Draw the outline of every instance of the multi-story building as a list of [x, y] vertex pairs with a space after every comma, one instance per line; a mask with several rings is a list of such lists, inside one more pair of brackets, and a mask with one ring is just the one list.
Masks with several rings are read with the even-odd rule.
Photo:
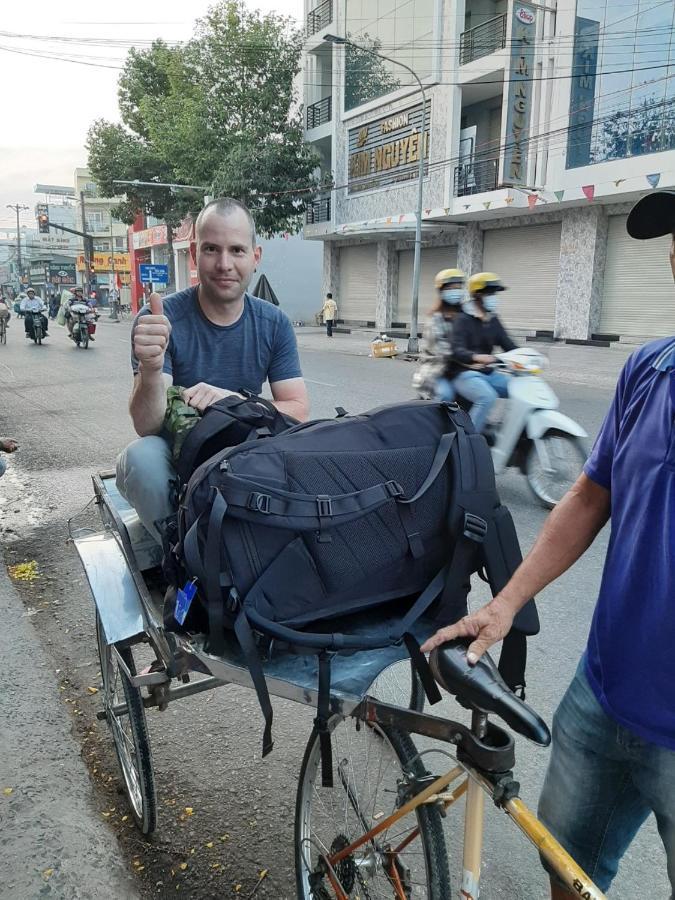
[[[434, 272], [456, 264], [467, 272], [496, 271], [510, 288], [502, 303], [504, 321], [515, 330], [553, 332], [556, 337], [587, 340], [597, 333], [639, 337], [675, 333], [675, 297], [668, 259], [668, 239], [636, 243], [625, 234], [625, 218], [633, 202], [649, 190], [675, 185], [675, 3], [640, 0], [544, 0], [540, 3], [490, 0], [307, 0], [304, 57], [306, 136], [321, 154], [323, 172], [333, 185], [308, 210], [304, 237], [323, 241], [323, 286], [336, 296], [341, 319], [387, 327], [410, 324], [414, 234], [419, 153], [425, 153], [420, 318], [432, 303]], [[426, 97], [426, 128], [421, 138], [422, 94], [416, 79], [385, 55], [415, 70]], [[330, 34], [346, 39], [369, 52], [325, 40]]]
[[[127, 243], [127, 226], [113, 216], [112, 209], [120, 203], [120, 198], [107, 198], [100, 196], [100, 192], [88, 169], [84, 168], [76, 168], [74, 175], [74, 191], [77, 201], [78, 230], [82, 229], [82, 203], [84, 203], [84, 220], [87, 233], [92, 236], [94, 253], [92, 261], [95, 279], [94, 286], [101, 299], [105, 302], [113, 281], [122, 285], [122, 299], [128, 301], [127, 291], [130, 281], [130, 260]], [[79, 270], [84, 271], [84, 256], [78, 259]]]

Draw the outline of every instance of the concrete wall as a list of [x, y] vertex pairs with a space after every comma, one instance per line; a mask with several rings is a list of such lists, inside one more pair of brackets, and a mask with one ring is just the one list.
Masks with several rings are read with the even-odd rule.
[[293, 321], [314, 322], [314, 314], [322, 307], [322, 257], [323, 251], [321, 242], [303, 240], [300, 235], [294, 235], [287, 240], [279, 236], [269, 239], [259, 239], [263, 252], [261, 263], [253, 277], [250, 287], [253, 287], [261, 274], [265, 274], [279, 299], [281, 307]]

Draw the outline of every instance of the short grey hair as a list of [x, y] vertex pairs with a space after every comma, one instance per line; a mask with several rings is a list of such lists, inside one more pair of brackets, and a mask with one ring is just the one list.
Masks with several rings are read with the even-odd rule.
[[197, 239], [199, 239], [199, 232], [204, 219], [210, 212], [214, 212], [222, 217], [226, 217], [238, 210], [244, 213], [248, 220], [250, 227], [252, 248], [257, 247], [257, 240], [255, 222], [251, 213], [247, 206], [239, 200], [229, 197], [223, 197], [211, 201], [206, 205], [202, 209], [197, 217], [195, 227]]

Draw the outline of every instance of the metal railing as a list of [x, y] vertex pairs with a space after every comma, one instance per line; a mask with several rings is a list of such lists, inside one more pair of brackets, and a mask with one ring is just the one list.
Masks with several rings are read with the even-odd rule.
[[329, 197], [312, 200], [308, 206], [306, 212], [306, 224], [315, 224], [323, 222], [329, 222], [331, 219], [331, 201]]
[[333, 0], [324, 0], [320, 4], [308, 13], [306, 23], [306, 34], [310, 36], [320, 31], [329, 25], [333, 20]]
[[461, 34], [460, 43], [460, 64], [465, 64], [490, 54], [505, 47], [506, 43], [507, 19], [506, 14], [501, 14]]
[[307, 107], [307, 129], [315, 128], [323, 124], [330, 122], [332, 117], [332, 98], [330, 95]]
[[454, 196], [458, 197], [492, 191], [498, 188], [499, 158], [476, 160], [471, 163], [463, 164], [456, 167], [454, 171]]

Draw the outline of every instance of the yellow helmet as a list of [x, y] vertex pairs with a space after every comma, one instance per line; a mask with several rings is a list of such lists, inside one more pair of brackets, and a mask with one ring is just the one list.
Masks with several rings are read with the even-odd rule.
[[450, 268], [439, 271], [436, 275], [434, 281], [435, 287], [440, 290], [444, 285], [457, 283], [463, 286], [466, 278], [465, 273], [459, 269], [455, 268]]
[[498, 275], [491, 272], [481, 272], [473, 275], [469, 278], [468, 285], [469, 294], [472, 294], [483, 291], [489, 291], [493, 292], [502, 291], [506, 289]]

